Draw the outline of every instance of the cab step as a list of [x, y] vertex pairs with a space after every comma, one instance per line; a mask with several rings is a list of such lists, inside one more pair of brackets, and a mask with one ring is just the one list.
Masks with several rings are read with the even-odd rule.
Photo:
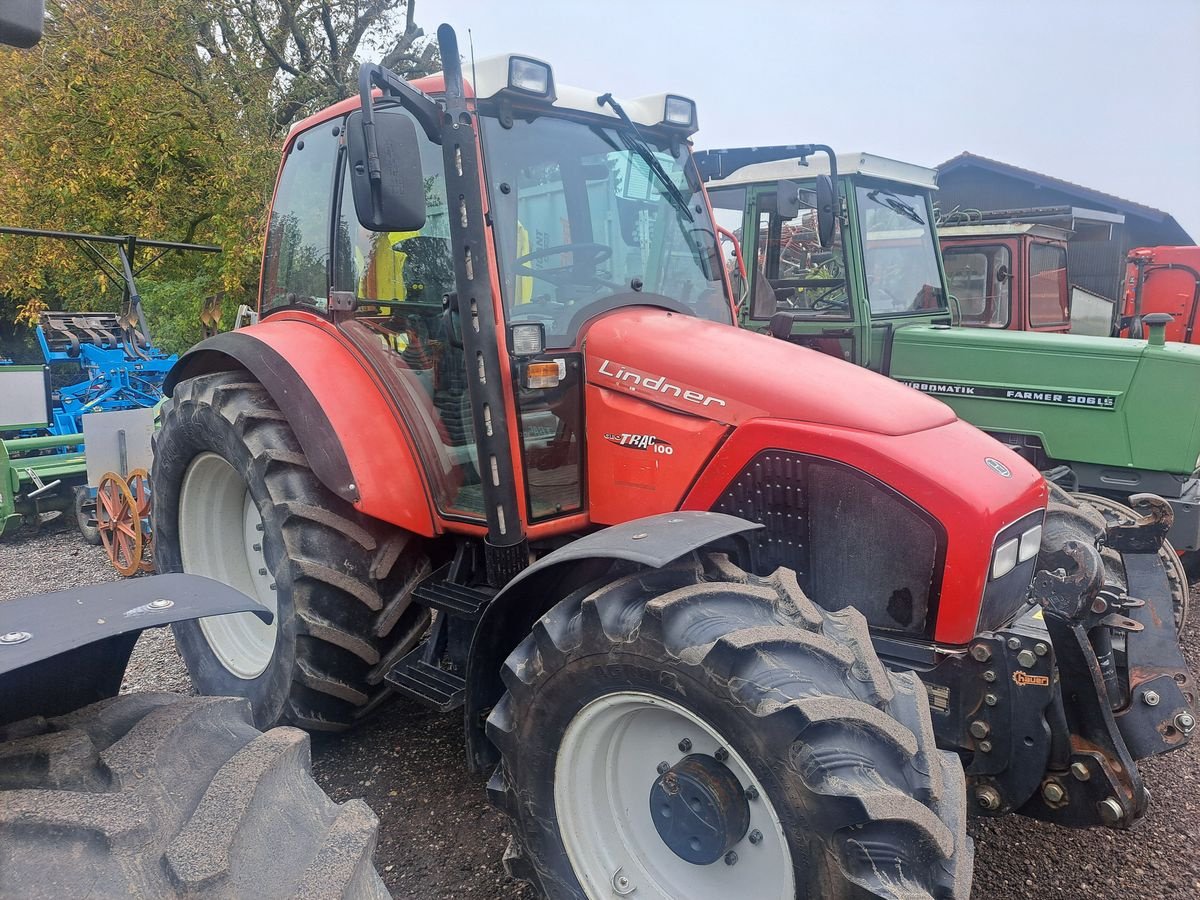
[[419, 604], [457, 618], [472, 621], [478, 620], [483, 610], [495, 594], [485, 589], [464, 586], [446, 579], [451, 566], [447, 565], [435, 572], [419, 584], [414, 590], [413, 598]]
[[463, 677], [434, 665], [426, 659], [427, 649], [426, 644], [422, 643], [404, 657], [384, 676], [384, 680], [397, 691], [439, 711], [445, 712], [460, 708], [464, 703], [466, 683]]

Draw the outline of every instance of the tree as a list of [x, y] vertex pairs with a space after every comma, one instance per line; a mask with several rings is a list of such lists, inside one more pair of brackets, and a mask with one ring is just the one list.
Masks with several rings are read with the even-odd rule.
[[[46, 37], [35, 51], [0, 51], [0, 224], [141, 236], [221, 245], [225, 252], [214, 257], [172, 253], [157, 265], [142, 293], [157, 297], [179, 345], [197, 336], [178, 325], [189, 313], [177, 307], [194, 302], [194, 321], [204, 294], [224, 290], [229, 304], [251, 301], [256, 284], [265, 210], [286, 129], [310, 112], [356, 92], [358, 57], [385, 58], [407, 74], [423, 74], [438, 63], [436, 47], [414, 22], [414, 0], [170, 0], [152, 5], [140, 0], [49, 0]], [[113, 308], [115, 286], [70, 245], [55, 241], [0, 236], [0, 296], [15, 302], [20, 319], [32, 321], [41, 307]]]

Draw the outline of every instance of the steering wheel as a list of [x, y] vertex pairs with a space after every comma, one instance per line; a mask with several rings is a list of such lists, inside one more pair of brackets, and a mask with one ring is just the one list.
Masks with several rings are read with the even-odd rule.
[[[575, 279], [571, 278], [577, 268], [583, 265], [595, 266], [611, 258], [613, 251], [611, 246], [598, 243], [580, 242], [551, 246], [532, 251], [515, 259], [515, 272], [520, 275], [539, 278], [557, 286], [569, 283]], [[569, 252], [574, 259], [570, 264], [536, 269], [528, 265], [531, 261]], [[574, 261], [576, 255], [589, 255], [589, 260]], [[592, 280], [605, 284], [593, 275]]]

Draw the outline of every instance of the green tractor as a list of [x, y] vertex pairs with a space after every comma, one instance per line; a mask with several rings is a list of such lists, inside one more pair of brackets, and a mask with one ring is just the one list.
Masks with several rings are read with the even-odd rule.
[[745, 161], [779, 156], [781, 148], [708, 151], [697, 156], [720, 224], [740, 235], [742, 324], [878, 371], [948, 403], [958, 415], [1005, 443], [1066, 490], [1085, 493], [1111, 518], [1127, 519], [1149, 513], [1136, 495], [1153, 492], [1168, 500], [1175, 514], [1168, 538], [1178, 551], [1200, 550], [1200, 480], [1196, 477], [1200, 442], [1200, 347], [1164, 342], [1165, 320], [1151, 325], [1148, 341], [960, 327], [957, 301], [948, 293], [933, 217], [934, 170], [867, 154], [836, 155], [824, 145], [796, 145], [793, 158], [738, 166]]

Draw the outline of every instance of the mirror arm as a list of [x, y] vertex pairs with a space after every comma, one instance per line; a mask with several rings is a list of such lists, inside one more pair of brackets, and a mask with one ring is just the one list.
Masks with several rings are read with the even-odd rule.
[[401, 105], [413, 115], [431, 141], [439, 145], [443, 142], [441, 125], [442, 113], [439, 104], [388, 68], [381, 65], [368, 63], [361, 66], [359, 72], [359, 92], [363, 118], [363, 128], [366, 145], [368, 173], [373, 184], [380, 180], [381, 175], [375, 129], [372, 88], [378, 86], [384, 94], [398, 99]]

